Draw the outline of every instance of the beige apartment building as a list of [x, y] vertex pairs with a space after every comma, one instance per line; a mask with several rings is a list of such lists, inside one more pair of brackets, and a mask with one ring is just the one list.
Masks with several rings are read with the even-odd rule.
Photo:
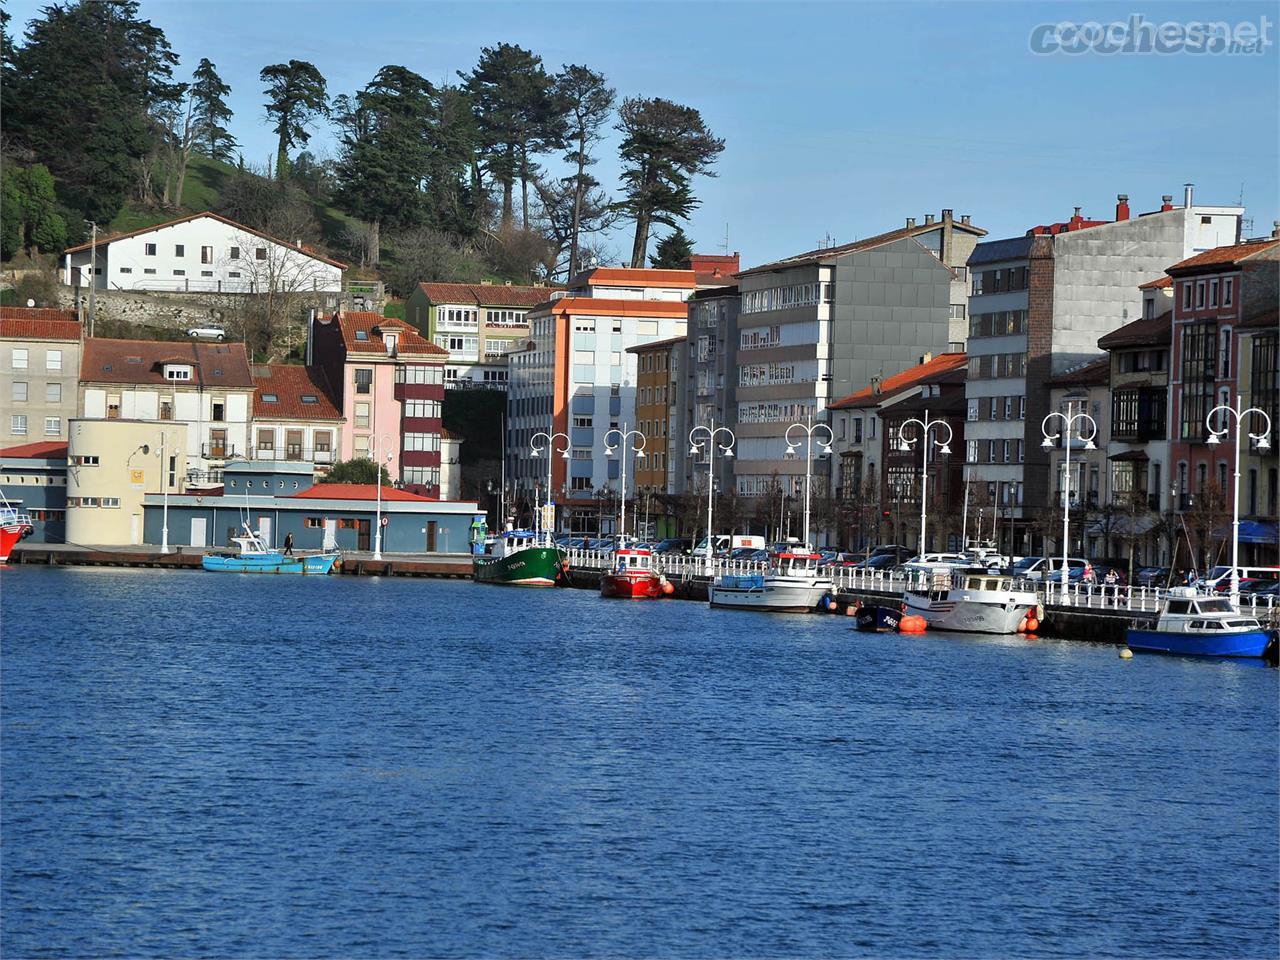
[[147, 493], [184, 493], [188, 424], [179, 421], [159, 422], [139, 420], [76, 419], [70, 422], [67, 471], [66, 538], [68, 543], [121, 546], [143, 544], [143, 499]]
[[0, 425], [0, 446], [52, 440], [67, 439], [67, 422], [77, 414], [79, 372], [81, 352], [81, 326], [73, 311], [38, 308], [0, 307], [0, 399], [6, 412]]

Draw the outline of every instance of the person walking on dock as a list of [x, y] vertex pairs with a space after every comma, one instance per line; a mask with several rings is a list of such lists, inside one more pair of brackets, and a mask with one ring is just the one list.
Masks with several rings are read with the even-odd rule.
[[288, 556], [293, 556], [293, 535], [291, 531], [285, 535], [283, 555]]

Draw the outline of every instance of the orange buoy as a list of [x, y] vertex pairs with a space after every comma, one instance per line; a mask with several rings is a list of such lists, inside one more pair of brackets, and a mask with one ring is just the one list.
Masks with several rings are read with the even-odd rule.
[[1037, 630], [1040, 622], [1034, 617], [1028, 617], [1026, 621], [1026, 628], [1027, 632], [1033, 632]]
[[674, 593], [674, 585], [669, 581], [664, 581], [662, 585], [662, 590], [663, 594], [669, 596]]
[[857, 608], [855, 604], [851, 604], [845, 607], [845, 616], [854, 616], [857, 612]]
[[926, 632], [927, 628], [927, 622], [923, 617], [911, 615], [901, 619], [899, 626], [899, 632], [909, 634], [920, 634]]

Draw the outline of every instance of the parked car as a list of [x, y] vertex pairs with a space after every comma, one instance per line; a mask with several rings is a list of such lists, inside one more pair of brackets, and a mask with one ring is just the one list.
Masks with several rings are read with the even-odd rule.
[[768, 551], [762, 548], [740, 547], [730, 551], [728, 559], [732, 560], [749, 561], [762, 561], [767, 562], [770, 556]]
[[874, 554], [867, 559], [854, 564], [854, 567], [858, 569], [883, 571], [887, 572], [898, 565], [896, 554], [886, 553], [884, 554]]
[[693, 544], [692, 538], [668, 538], [659, 541], [652, 547], [653, 553], [660, 554], [685, 555], [691, 551]]
[[1140, 587], [1163, 587], [1170, 582], [1170, 568], [1166, 567], [1153, 566], [1141, 568], [1134, 574], [1134, 585]]
[[1241, 595], [1259, 599], [1271, 598], [1273, 602], [1280, 597], [1280, 581], [1257, 578], [1248, 582], [1248, 587], [1242, 584], [1241, 589]]
[[[1010, 570], [1013, 577], [1034, 581], [1060, 580], [1059, 568], [1062, 557], [1025, 557], [1013, 564]], [[1087, 559], [1068, 557], [1068, 582], [1092, 582], [1092, 566]]]
[[189, 338], [198, 339], [208, 339], [223, 342], [226, 338], [226, 333], [224, 329], [217, 327], [194, 327], [186, 330], [186, 334]]

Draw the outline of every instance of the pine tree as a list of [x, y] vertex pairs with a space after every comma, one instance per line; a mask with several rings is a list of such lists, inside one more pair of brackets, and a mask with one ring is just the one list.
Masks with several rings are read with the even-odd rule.
[[620, 108], [617, 130], [625, 135], [619, 152], [625, 164], [622, 179], [628, 196], [616, 206], [636, 221], [631, 266], [637, 268], [644, 266], [650, 232], [656, 222], [675, 228], [677, 220], [685, 220], [699, 204], [690, 187], [691, 178], [698, 174], [714, 176], [710, 168], [724, 148], [724, 141], [711, 133], [697, 110], [660, 98], [627, 98]]
[[20, 251], [49, 251], [62, 249], [66, 243], [66, 221], [58, 211], [53, 177], [42, 163], [26, 168], [7, 163], [3, 172], [0, 202], [4, 214], [0, 221], [0, 255], [7, 260]]
[[528, 185], [538, 166], [530, 157], [562, 143], [563, 112], [555, 93], [554, 81], [545, 71], [539, 56], [518, 46], [504, 43], [494, 48], [482, 48], [479, 62], [470, 74], [459, 73], [470, 97], [480, 134], [480, 145], [488, 172], [502, 187], [502, 225], [509, 226], [514, 218], [514, 184], [518, 178], [522, 186], [522, 225], [527, 230], [529, 225]]
[[429, 148], [434, 108], [434, 89], [426, 79], [402, 66], [384, 66], [371, 83], [352, 97], [340, 96], [335, 103], [335, 116], [342, 133], [342, 154], [335, 167], [339, 185], [336, 198], [343, 209], [371, 224], [369, 244], [370, 261], [375, 267], [379, 262], [380, 233], [383, 223], [399, 226], [415, 223], [420, 217], [421, 185], [429, 172]]
[[654, 255], [650, 257], [650, 266], [659, 269], [689, 269], [693, 252], [693, 241], [677, 226], [674, 231], [660, 240], [656, 246]]
[[291, 60], [286, 64], [269, 65], [260, 72], [260, 79], [267, 84], [266, 93], [268, 100], [265, 106], [268, 118], [274, 121], [273, 129], [278, 138], [276, 165], [276, 180], [284, 181], [288, 176], [290, 148], [305, 145], [310, 139], [309, 125], [316, 117], [327, 116], [329, 112], [326, 81], [314, 65], [307, 61]]
[[572, 278], [579, 270], [579, 253], [583, 208], [593, 189], [600, 184], [586, 169], [597, 162], [590, 154], [590, 148], [601, 139], [600, 131], [613, 109], [615, 91], [607, 86], [605, 77], [584, 66], [566, 65], [556, 79], [556, 94], [566, 115], [565, 139], [570, 149], [564, 159], [575, 167], [575, 174], [565, 180], [571, 184], [573, 192], [572, 222], [570, 228], [568, 275]]
[[23, 46], [6, 53], [5, 134], [15, 148], [27, 150], [54, 175], [60, 203], [79, 216], [107, 224], [120, 210], [137, 179], [140, 164], [151, 154], [155, 143], [154, 110], [171, 89], [172, 68], [177, 62], [161, 29], [137, 18], [138, 6], [133, 0], [99, 0], [44, 7], [41, 18], [30, 23]]
[[203, 155], [216, 160], [229, 161], [232, 157], [237, 142], [225, 126], [234, 114], [225, 101], [232, 88], [224, 83], [216, 71], [216, 66], [206, 58], [202, 58], [194, 71], [190, 92], [192, 104], [193, 140], [197, 150]]

